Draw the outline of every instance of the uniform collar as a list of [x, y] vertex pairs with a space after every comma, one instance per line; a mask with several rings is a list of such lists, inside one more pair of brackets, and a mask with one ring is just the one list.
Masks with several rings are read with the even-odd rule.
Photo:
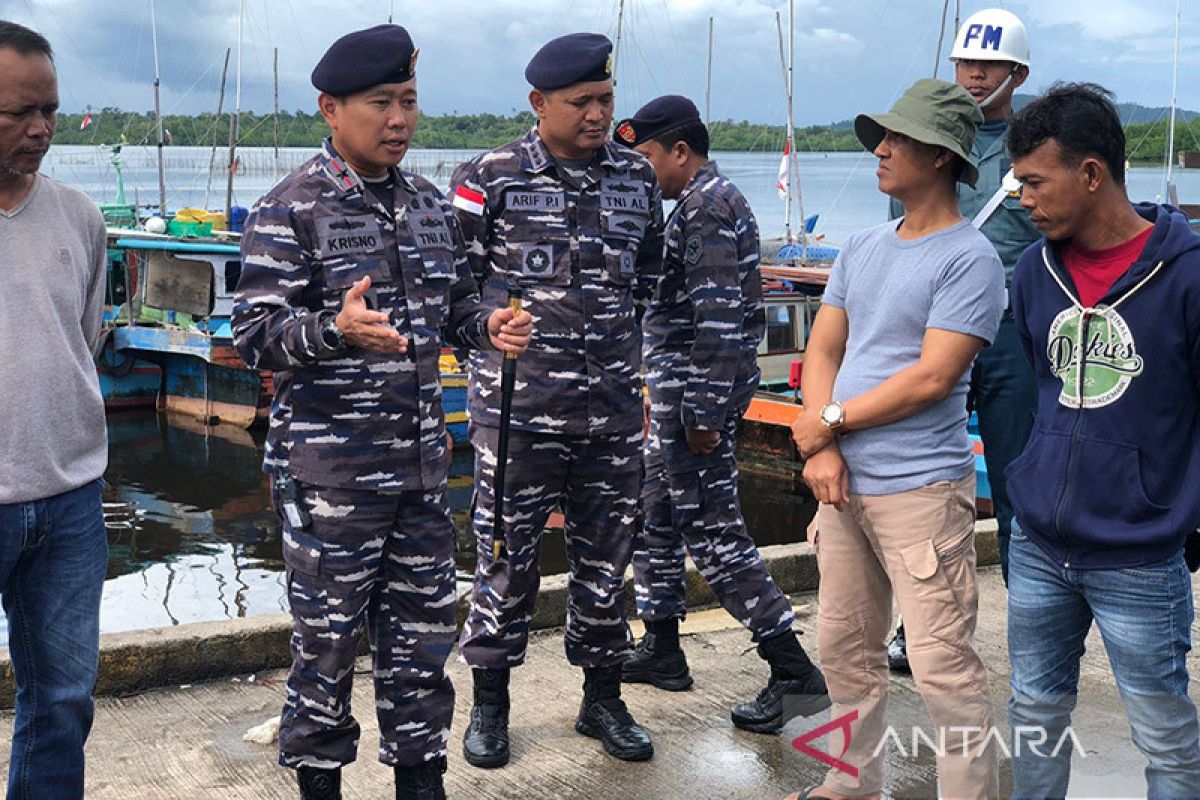
[[[555, 158], [550, 154], [535, 124], [520, 143], [522, 169], [529, 172], [541, 173], [551, 168], [555, 163]], [[631, 161], [620, 153], [621, 148], [611, 141], [606, 141], [600, 149], [600, 164], [613, 170], [619, 171], [629, 168]]]
[[[1008, 123], [1011, 121], [1011, 117], [1004, 119], [1005, 126], [1005, 130], [991, 142], [986, 151], [980, 153], [976, 158], [977, 163], [990, 158], [995, 155], [1004, 151]], [[973, 150], [978, 149], [973, 146]]]
[[708, 160], [692, 177], [681, 193], [677, 200], [677, 204], [682, 204], [689, 195], [696, 191], [699, 191], [704, 184], [714, 178], [719, 177], [720, 173], [715, 161]]
[[[319, 167], [343, 196], [356, 192], [366, 197], [362, 179], [337, 152], [332, 143], [331, 137], [327, 137], [322, 144], [322, 150], [318, 157]], [[406, 174], [397, 167], [390, 167], [390, 171], [396, 184], [411, 194], [415, 194], [416, 190]]]

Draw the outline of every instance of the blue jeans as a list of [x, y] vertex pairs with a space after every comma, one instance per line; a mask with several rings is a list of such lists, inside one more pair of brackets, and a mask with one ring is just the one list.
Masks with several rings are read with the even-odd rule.
[[17, 685], [16, 709], [7, 794], [8, 800], [78, 800], [84, 794], [84, 744], [93, 720], [92, 692], [97, 675], [100, 599], [107, 566], [108, 547], [101, 504], [102, 481], [98, 479], [82, 487], [57, 496], [29, 502], [0, 505], [0, 592], [8, 623], [9, 647]]
[[[1131, 729], [1133, 742], [1149, 760], [1145, 773], [1148, 798], [1200, 798], [1200, 732], [1196, 709], [1188, 696], [1187, 654], [1191, 648], [1190, 629], [1194, 614], [1191, 581], [1181, 553], [1165, 561], [1128, 569], [1082, 570], [1067, 568], [1051, 559], [1014, 524], [1011, 542], [1008, 596], [1008, 644], [1012, 669], [1009, 721], [1012, 728], [1013, 798], [1064, 798], [1068, 787], [1072, 742], [1067, 730], [1076, 701], [1084, 641], [1094, 619], [1098, 625]], [[1087, 732], [1076, 732], [1085, 745]]]
[[1013, 508], [1008, 495], [1005, 474], [1007, 467], [1024, 449], [1032, 429], [1036, 404], [1036, 385], [1031, 367], [1026, 359], [1011, 315], [1006, 313], [993, 343], [979, 352], [971, 373], [971, 394], [978, 419], [994, 513], [998, 524], [998, 543], [1004, 581], [1008, 583], [1008, 555]]

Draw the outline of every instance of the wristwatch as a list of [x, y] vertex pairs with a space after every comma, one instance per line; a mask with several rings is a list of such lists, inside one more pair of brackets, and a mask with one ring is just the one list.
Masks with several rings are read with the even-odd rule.
[[320, 329], [321, 340], [325, 346], [333, 350], [341, 350], [345, 345], [345, 340], [343, 332], [336, 326], [336, 317], [330, 317], [326, 323], [324, 323]]
[[843, 405], [835, 401], [823, 406], [820, 412], [820, 418], [822, 423], [829, 429], [833, 431], [840, 431], [844, 424], [844, 410]]

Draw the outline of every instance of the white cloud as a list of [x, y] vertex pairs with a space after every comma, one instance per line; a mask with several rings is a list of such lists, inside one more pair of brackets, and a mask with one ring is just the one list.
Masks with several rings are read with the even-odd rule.
[[[786, 0], [626, 0], [618, 94], [618, 113], [627, 112], [659, 93], [678, 92], [703, 102], [709, 15], [715, 17], [713, 117], [778, 123], [783, 117], [782, 80], [774, 12], [786, 12]], [[397, 21], [407, 26], [422, 51], [419, 74], [422, 104], [427, 113], [507, 112], [526, 107], [525, 62], [548, 38], [575, 30], [593, 30], [615, 37], [617, 0], [440, 0], [430, 3], [395, 2]], [[798, 0], [796, 34], [796, 121], [805, 125], [846, 119], [861, 110], [886, 108], [913, 80], [932, 74], [942, 0]], [[1030, 91], [1057, 79], [1092, 80], [1114, 89], [1120, 98], [1160, 105], [1169, 99], [1174, 4], [1167, 0], [977, 0], [963, 4], [962, 16], [996, 2], [1023, 17], [1029, 26], [1034, 60]], [[138, 110], [151, 109], [153, 72], [147, 0], [0, 0], [0, 16], [29, 24], [45, 33], [56, 47], [64, 109], [113, 106]], [[242, 107], [263, 111], [270, 109], [272, 48], [279, 47], [282, 107], [309, 110], [316, 104], [308, 73], [328, 45], [339, 35], [386, 20], [388, 0], [247, 0]], [[158, 0], [164, 108], [176, 111], [214, 110], [225, 47], [236, 47], [238, 0]], [[1200, 109], [1200, 87], [1185, 78], [1200, 60], [1200, 18], [1185, 20], [1180, 104]], [[947, 30], [938, 74], [948, 77], [945, 55], [954, 32]]]

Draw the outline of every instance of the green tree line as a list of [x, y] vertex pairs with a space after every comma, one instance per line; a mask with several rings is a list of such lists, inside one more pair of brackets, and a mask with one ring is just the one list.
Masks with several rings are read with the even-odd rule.
[[[521, 136], [533, 125], [534, 117], [529, 111], [506, 116], [491, 114], [423, 116], [413, 140], [414, 148], [490, 149]], [[91, 125], [81, 130], [82, 114], [60, 114], [55, 142], [62, 144], [154, 144], [158, 141], [153, 113], [137, 113], [108, 108], [91, 112]], [[316, 147], [327, 134], [327, 127], [318, 113], [280, 111], [277, 121], [273, 114], [242, 113], [239, 121], [238, 146], [273, 146], [277, 128], [280, 147]], [[711, 148], [720, 151], [762, 151], [781, 150], [785, 137], [784, 126], [724, 120], [710, 123]], [[206, 113], [197, 115], [169, 115], [163, 120], [169, 144], [187, 146], [229, 145], [229, 116]], [[796, 129], [796, 149], [802, 152], [858, 151], [861, 147], [850, 126], [844, 123], [831, 126], [813, 126]], [[1133, 161], [1160, 161], [1165, 153], [1168, 124], [1164, 122], [1127, 125], [1128, 158]], [[1177, 123], [1176, 149], [1200, 150], [1200, 121]]]

